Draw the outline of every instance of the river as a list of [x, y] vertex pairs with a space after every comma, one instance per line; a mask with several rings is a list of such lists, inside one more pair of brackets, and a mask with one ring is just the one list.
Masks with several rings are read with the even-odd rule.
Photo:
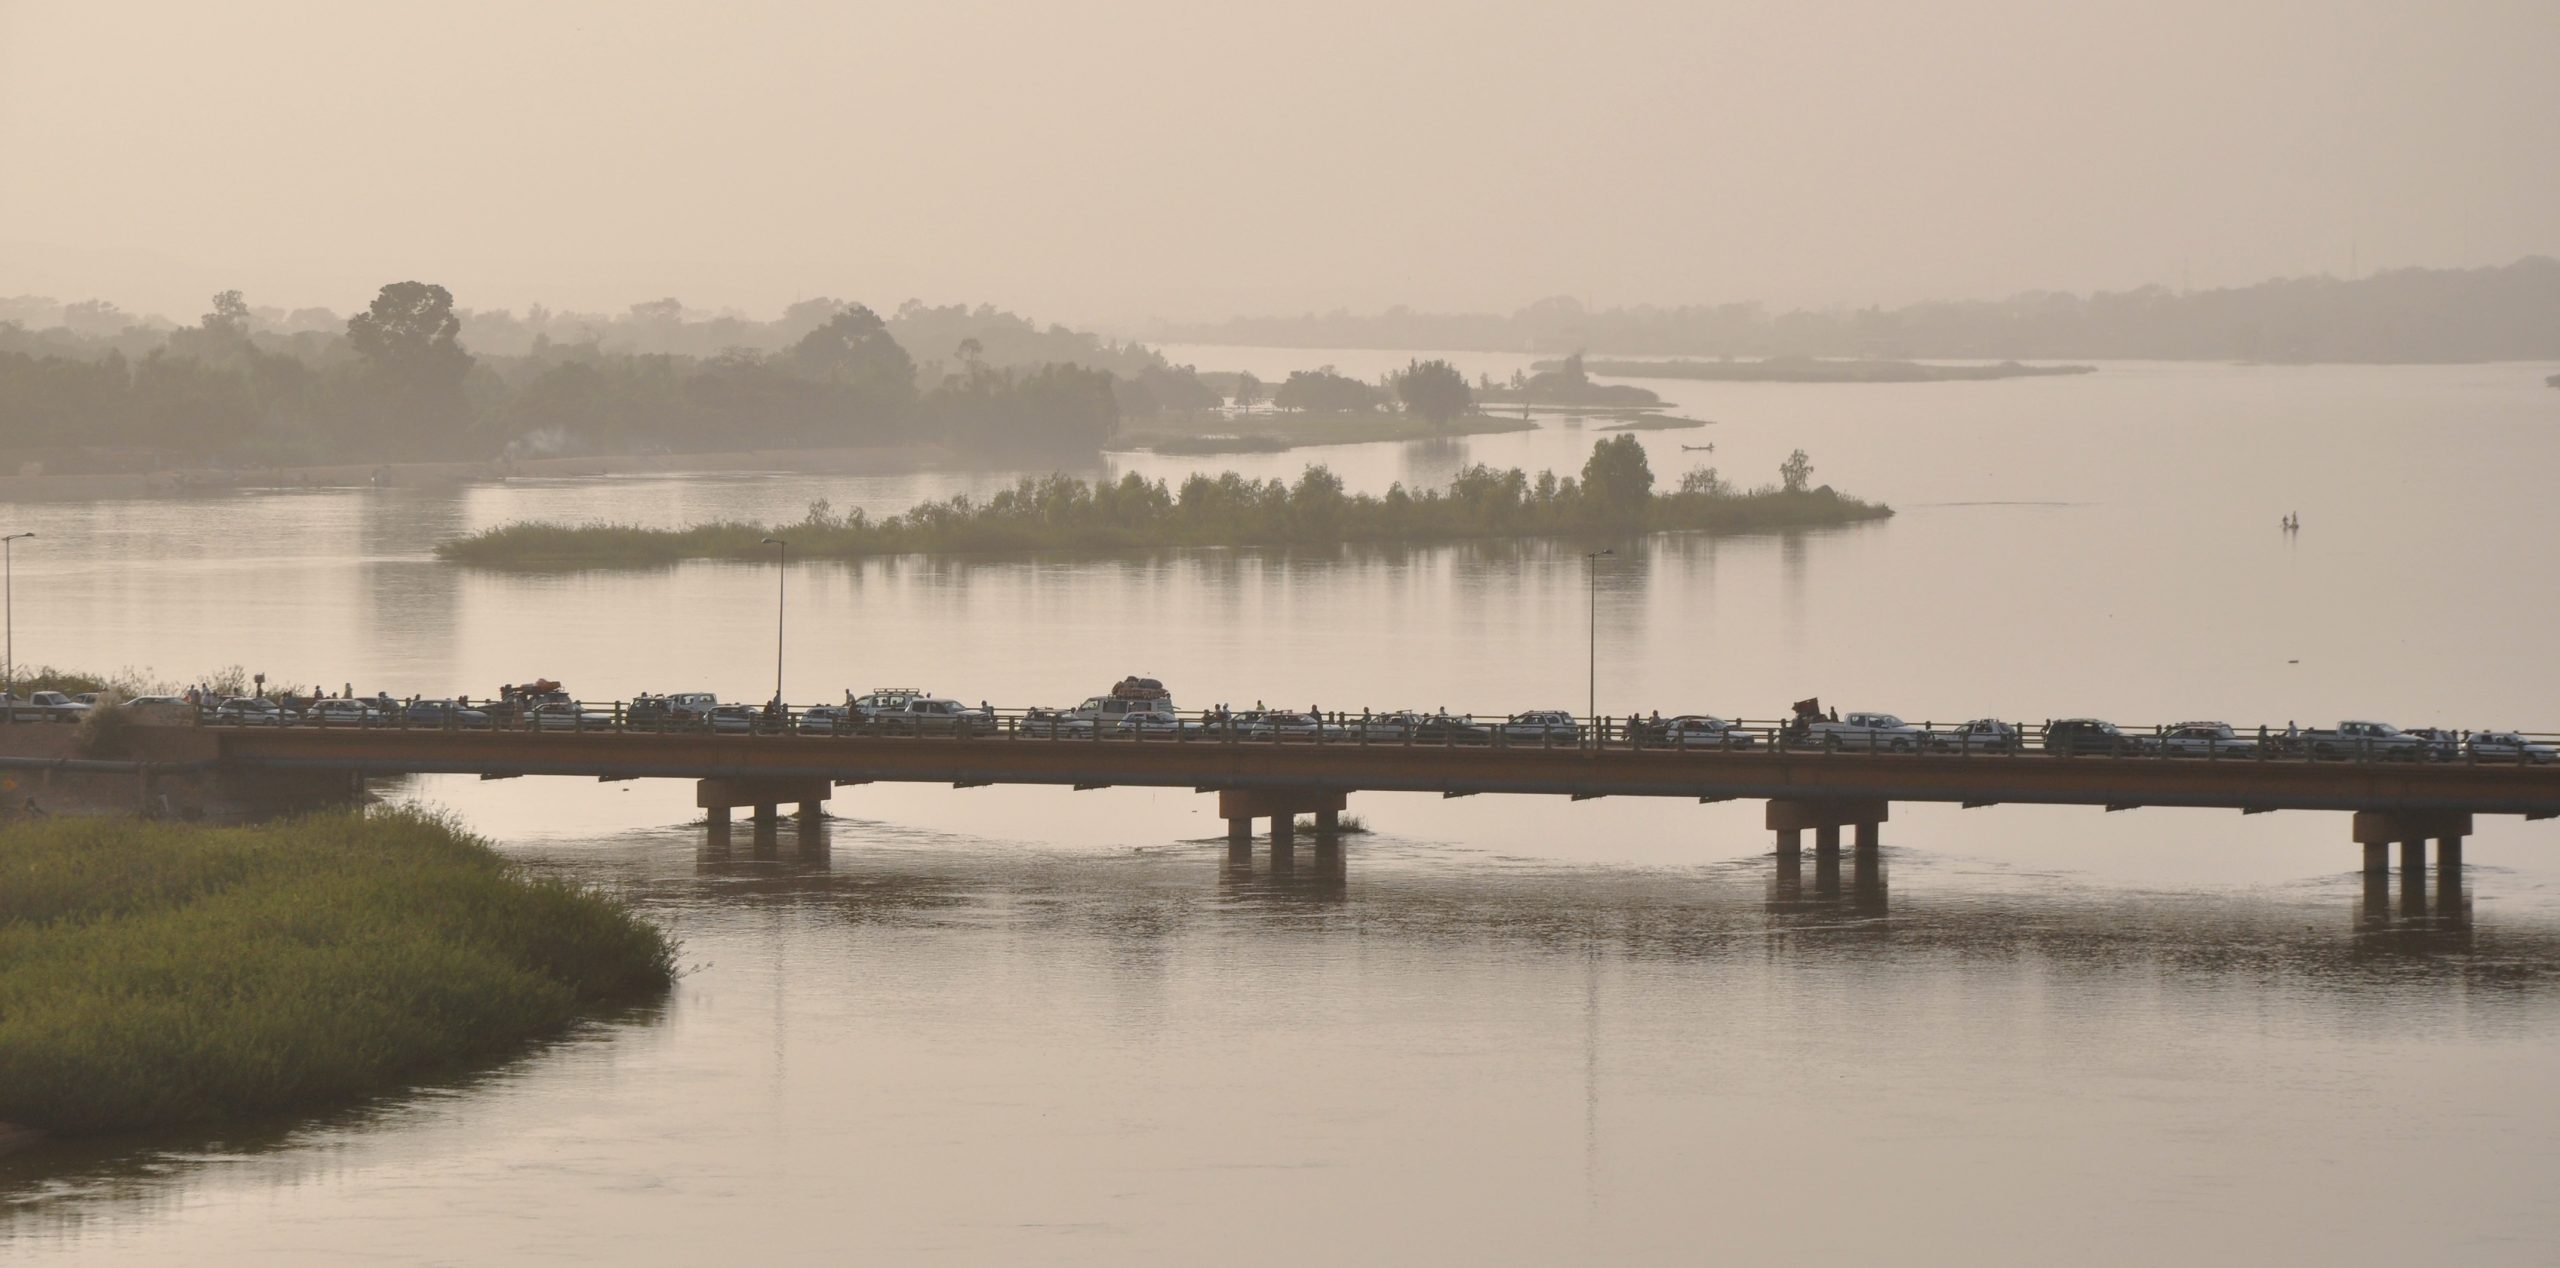
[[[2368, 906], [2343, 814], [1895, 806], [1879, 877], [1781, 887], [1757, 806], [1362, 795], [1342, 862], [1229, 864], [1211, 798], [1171, 790], [840, 789], [819, 837], [710, 849], [685, 785], [431, 778], [382, 791], [446, 806], [528, 865], [621, 890], [681, 935], [690, 972], [663, 1009], [597, 1023], [505, 1067], [325, 1120], [204, 1137], [49, 1149], [0, 1162], [0, 1252], [13, 1262], [397, 1261], [1148, 1262], [2249, 1261], [2548, 1263], [2560, 1257], [2560, 1213], [2544, 1192], [2559, 1146], [2560, 825], [2482, 820], [2458, 912], [2415, 918]], [[1896, 506], [1891, 521], [1798, 535], [1014, 560], [888, 560], [790, 565], [784, 679], [795, 700], [899, 683], [1006, 705], [1069, 703], [1132, 671], [1166, 679], [1182, 704], [1580, 710], [1594, 665], [1599, 708], [1771, 716], [1798, 697], [1940, 721], [1986, 716], [2560, 728], [2552, 623], [2560, 401], [2538, 366], [2278, 367], [2128, 363], [2075, 378], [1901, 385], [1647, 383], [1708, 428], [1640, 433], [1660, 481], [1707, 463], [1748, 484], [1802, 447], [1821, 482]], [[440, 538], [526, 516], [671, 524], [714, 516], [797, 518], [812, 500], [884, 513], [1022, 473], [932, 470], [895, 476], [701, 475], [0, 506], [15, 552], [17, 659], [187, 677], [236, 662], [283, 682], [475, 696], [539, 675], [593, 698], [696, 688], [754, 701], [772, 689], [776, 569], [731, 563], [551, 577], [469, 573], [429, 557]], [[1439, 484], [1468, 462], [1576, 471], [1599, 431], [1594, 424], [1440, 442], [1205, 458], [1108, 455], [1092, 474], [1335, 469], [1355, 489]], [[1174, 359], [1277, 378], [1325, 361], [1364, 376], [1405, 360], [1376, 353], [1189, 348]], [[1452, 353], [1462, 370], [1507, 376], [1520, 359]]]

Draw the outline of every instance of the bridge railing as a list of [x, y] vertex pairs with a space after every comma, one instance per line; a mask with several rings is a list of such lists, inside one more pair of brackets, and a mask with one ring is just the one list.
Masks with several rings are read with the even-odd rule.
[[1489, 715], [1360, 711], [1210, 711], [1181, 714], [1174, 723], [1083, 718], [1056, 709], [987, 707], [950, 715], [865, 712], [842, 706], [730, 706], [705, 713], [644, 700], [568, 703], [530, 710], [506, 705], [417, 707], [398, 701], [321, 702], [308, 712], [225, 716], [210, 706], [198, 711], [201, 725], [416, 731], [539, 731], [717, 735], [774, 740], [827, 737], [942, 739], [1008, 742], [1538, 748], [1606, 753], [1817, 754], [2136, 761], [2287, 761], [2549, 763], [2560, 759], [2560, 732], [2518, 732], [2531, 748], [2482, 744], [2473, 731], [2382, 739], [2267, 727], [2208, 733], [2188, 723], [2120, 728], [2112, 733], [2042, 722], [2002, 724], [1916, 722], [1893, 728], [1846, 727], [1825, 718], [1725, 719], [1722, 725], [1652, 715]]

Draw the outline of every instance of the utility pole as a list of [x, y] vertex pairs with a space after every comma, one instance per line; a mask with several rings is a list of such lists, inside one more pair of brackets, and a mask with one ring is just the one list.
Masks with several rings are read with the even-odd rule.
[[6, 681], [0, 689], [9, 699], [9, 706], [14, 713], [14, 621], [13, 546], [15, 541], [35, 537], [33, 530], [0, 536], [0, 626], [5, 626], [5, 631], [0, 633], [0, 643], [4, 643], [5, 668], [0, 670], [0, 678]]
[[1599, 723], [1596, 707], [1596, 628], [1597, 560], [1614, 554], [1613, 548], [1585, 554], [1590, 576], [1588, 647], [1588, 694], [1586, 715], [1592, 725], [1594, 743], [1598, 741]]
[[773, 698], [776, 714], [783, 709], [784, 624], [785, 587], [787, 582], [787, 540], [767, 536], [762, 543], [778, 546], [776, 657], [776, 684]]

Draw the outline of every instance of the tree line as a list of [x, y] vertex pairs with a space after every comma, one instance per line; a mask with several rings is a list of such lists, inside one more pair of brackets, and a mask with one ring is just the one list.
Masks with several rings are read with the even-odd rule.
[[[251, 308], [239, 291], [224, 291], [194, 325], [108, 324], [127, 315], [109, 305], [1, 301], [0, 360], [0, 429], [19, 457], [145, 451], [155, 458], [259, 464], [933, 443], [984, 453], [1061, 456], [1095, 452], [1130, 418], [1221, 407], [1225, 398], [1194, 371], [1149, 351], [984, 308], [904, 306], [890, 320], [861, 305], [831, 299], [802, 302], [749, 333], [730, 317], [688, 322], [675, 300], [639, 305], [606, 333], [568, 325], [536, 309], [535, 321], [461, 311], [446, 287], [410, 280], [383, 286], [365, 310], [325, 328], [322, 313]], [[701, 350], [703, 328], [753, 339]], [[937, 350], [920, 364], [910, 346]], [[29, 329], [29, 314], [56, 324]]]

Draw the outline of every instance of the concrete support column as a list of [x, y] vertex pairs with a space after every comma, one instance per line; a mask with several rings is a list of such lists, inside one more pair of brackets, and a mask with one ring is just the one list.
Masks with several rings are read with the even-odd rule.
[[1857, 828], [1856, 842], [1861, 850], [1875, 850], [1880, 824], [1889, 817], [1889, 804], [1881, 800], [1828, 798], [1824, 799], [1771, 799], [1767, 804], [1765, 825], [1778, 834], [1782, 858], [1800, 848], [1801, 832], [1807, 829], [1814, 831], [1817, 858], [1837, 859], [1840, 850], [1842, 826]]
[[716, 827], [726, 828], [731, 822], [732, 807], [724, 804], [704, 806], [707, 821]]
[[1290, 848], [1294, 843], [1294, 815], [1290, 813], [1281, 813], [1271, 816], [1271, 840], [1275, 850]]
[[761, 803], [754, 806], [753, 816], [754, 822], [761, 826], [774, 824], [778, 818], [778, 806], [773, 803]]
[[1776, 831], [1777, 847], [1777, 855], [1782, 864], [1795, 864], [1801, 862], [1801, 829], [1786, 828]]
[[2404, 889], [2413, 887], [2424, 893], [2425, 837], [2458, 839], [2472, 832], [2472, 815], [2466, 812], [2371, 810], [2354, 812], [2351, 838], [2364, 847], [2364, 870], [2369, 877], [2388, 873], [2388, 847], [2395, 842], [2401, 846]]
[[1873, 822], [1860, 822], [1855, 825], [1855, 848], [1862, 853], [1871, 853], [1880, 848], [1880, 824]]
[[1232, 847], [1250, 848], [1252, 836], [1252, 819], [1248, 817], [1231, 817], [1226, 819], [1228, 844]]
[[822, 807], [820, 802], [804, 800], [798, 804], [797, 817], [805, 822], [814, 822], [822, 816]]
[[2428, 907], [2425, 840], [2413, 838], [2400, 842], [2401, 864], [2399, 881], [2402, 914], [2413, 917], [2426, 915]]
[[2369, 876], [2381, 876], [2389, 874], [2389, 843], [2382, 841], [2363, 842], [2363, 871]]
[[1331, 838], [1338, 835], [1340, 811], [1331, 809], [1320, 809], [1315, 812], [1315, 827], [1320, 838]]
[[2436, 844], [2436, 861], [2440, 874], [2451, 875], [2460, 871], [2462, 864], [2463, 837], [2456, 835], [2437, 837]]

